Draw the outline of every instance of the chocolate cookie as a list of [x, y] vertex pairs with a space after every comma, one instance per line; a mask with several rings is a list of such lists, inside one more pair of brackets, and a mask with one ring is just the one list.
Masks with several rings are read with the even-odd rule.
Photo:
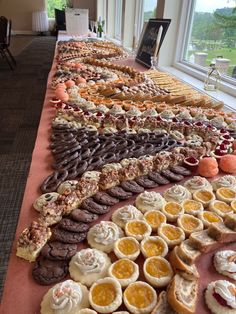
[[161, 174], [168, 179], [173, 182], [177, 182], [181, 181], [184, 177], [181, 175], [174, 173], [168, 169], [164, 170], [162, 170]]
[[145, 188], [152, 188], [157, 187], [157, 183], [154, 181], [148, 178], [148, 176], [141, 176], [135, 179], [135, 181], [141, 186]]
[[182, 166], [179, 166], [175, 165], [177, 166], [172, 166], [171, 165], [170, 170], [173, 172], [177, 174], [184, 175], [182, 176], [187, 176], [191, 175], [191, 171], [186, 168]]
[[125, 190], [120, 187], [116, 186], [118, 187], [109, 188], [111, 189], [106, 190], [107, 193], [113, 197], [118, 198], [120, 200], [125, 200], [131, 197], [132, 197], [133, 194], [130, 192], [125, 191]]
[[109, 211], [109, 207], [108, 206], [99, 204], [94, 201], [93, 198], [88, 198], [82, 202], [81, 207], [86, 210], [92, 213], [100, 215], [103, 214], [107, 213]]
[[136, 194], [144, 192], [144, 188], [137, 184], [135, 181], [131, 180], [129, 181], [124, 181], [120, 184], [123, 189], [128, 192], [130, 192]]
[[75, 232], [86, 232], [89, 228], [88, 224], [86, 223], [80, 222], [76, 222], [71, 219], [67, 218], [63, 218], [58, 224], [57, 226], [61, 229], [68, 231]]
[[112, 206], [119, 202], [119, 199], [115, 198], [104, 192], [100, 192], [96, 193], [93, 197], [96, 202], [103, 205]]
[[148, 175], [149, 178], [154, 181], [159, 185], [165, 185], [170, 183], [170, 181], [168, 180], [159, 173], [157, 172], [150, 172]]
[[87, 232], [82, 232], [80, 233], [76, 232], [72, 232], [61, 229], [60, 229], [57, 227], [53, 229], [52, 233], [51, 240], [56, 241], [58, 241], [64, 243], [76, 244], [82, 242], [85, 238], [86, 240]]
[[71, 216], [72, 219], [78, 222], [90, 223], [98, 219], [98, 215], [94, 213], [92, 213], [86, 210], [82, 209], [76, 209], [72, 211], [70, 216]]
[[42, 285], [49, 285], [54, 284], [61, 281], [68, 273], [68, 263], [65, 261], [54, 261], [40, 257], [35, 263], [32, 272], [33, 277], [36, 282]]
[[76, 254], [77, 250], [77, 245], [75, 244], [67, 244], [59, 242], [49, 242], [45, 244], [40, 253], [41, 255], [42, 256], [48, 259], [53, 260], [69, 260]]

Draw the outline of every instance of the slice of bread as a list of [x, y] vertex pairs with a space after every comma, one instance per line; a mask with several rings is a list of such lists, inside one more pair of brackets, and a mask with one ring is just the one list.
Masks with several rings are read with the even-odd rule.
[[192, 246], [190, 240], [188, 239], [184, 241], [180, 244], [178, 251], [178, 254], [181, 259], [187, 264], [191, 265], [194, 264], [198, 257], [200, 257], [201, 253], [200, 251]]
[[185, 314], [192, 314], [196, 313], [196, 309], [198, 293], [198, 281], [197, 279], [190, 281], [177, 274], [176, 274], [169, 285], [167, 289], [167, 299], [172, 308], [178, 313]]
[[218, 223], [211, 224], [208, 229], [208, 235], [216, 240], [220, 243], [228, 243], [236, 241], [236, 232], [231, 229], [230, 229], [222, 222], [216, 222]]
[[167, 295], [166, 291], [162, 291], [159, 295], [157, 304], [151, 313], [152, 314], [177, 314], [177, 312], [173, 310], [167, 300]]
[[230, 229], [234, 231], [236, 231], [236, 214], [232, 213], [233, 214], [227, 214], [225, 217], [224, 222], [226, 226]]
[[195, 248], [202, 252], [206, 253], [214, 250], [217, 246], [217, 241], [208, 235], [208, 229], [207, 229], [205, 230], [204, 230], [192, 233], [189, 238], [191, 245]]

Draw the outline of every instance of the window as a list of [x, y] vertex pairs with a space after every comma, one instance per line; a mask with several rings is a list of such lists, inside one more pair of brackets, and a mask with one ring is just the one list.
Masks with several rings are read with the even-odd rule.
[[47, 10], [48, 16], [49, 18], [53, 18], [55, 17], [55, 13], [54, 11], [55, 7], [57, 9], [64, 9], [66, 5], [66, 0], [47, 0]]
[[121, 41], [122, 37], [122, 14], [123, 0], [115, 0], [115, 39]]
[[140, 0], [138, 4], [137, 21], [137, 35], [136, 33], [137, 38], [137, 40], [140, 36], [143, 29], [144, 23], [148, 21], [150, 18], [154, 18], [156, 17], [157, 5], [158, 0]]

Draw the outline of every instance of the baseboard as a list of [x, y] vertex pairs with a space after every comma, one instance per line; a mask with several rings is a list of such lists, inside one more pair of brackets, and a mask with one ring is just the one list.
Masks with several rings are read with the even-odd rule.
[[11, 34], [14, 35], [37, 35], [37, 32], [32, 31], [28, 30], [30, 31], [26, 30], [12, 30]]

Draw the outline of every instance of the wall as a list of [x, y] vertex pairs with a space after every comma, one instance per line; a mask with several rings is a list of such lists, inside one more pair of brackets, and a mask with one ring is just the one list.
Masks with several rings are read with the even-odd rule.
[[89, 19], [92, 20], [96, 20], [97, 18], [97, 0], [69, 0], [68, 3], [69, 4], [76, 8], [87, 9], [89, 9]]

